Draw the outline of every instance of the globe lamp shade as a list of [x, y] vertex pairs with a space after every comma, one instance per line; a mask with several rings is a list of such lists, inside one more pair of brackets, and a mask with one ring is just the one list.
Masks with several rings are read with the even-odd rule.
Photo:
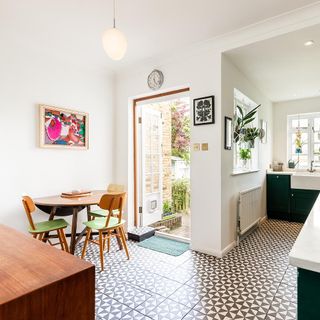
[[126, 38], [122, 32], [115, 28], [110, 28], [112, 29], [109, 29], [104, 32], [102, 37], [103, 47], [105, 51], [110, 58], [114, 60], [121, 60], [124, 56], [126, 52], [127, 48], [127, 42]]

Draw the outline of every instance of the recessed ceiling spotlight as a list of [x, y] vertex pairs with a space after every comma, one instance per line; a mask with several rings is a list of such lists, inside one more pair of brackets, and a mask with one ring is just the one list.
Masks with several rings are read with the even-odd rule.
[[312, 40], [309, 40], [305, 42], [304, 45], [305, 46], [311, 46], [315, 44], [316, 43]]

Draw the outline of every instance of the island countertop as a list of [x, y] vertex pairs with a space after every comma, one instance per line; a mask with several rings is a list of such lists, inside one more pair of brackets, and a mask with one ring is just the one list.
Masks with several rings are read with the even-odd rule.
[[319, 195], [304, 225], [293, 246], [291, 251], [289, 255], [289, 263], [296, 267], [305, 269], [311, 271], [320, 273], [320, 195]]

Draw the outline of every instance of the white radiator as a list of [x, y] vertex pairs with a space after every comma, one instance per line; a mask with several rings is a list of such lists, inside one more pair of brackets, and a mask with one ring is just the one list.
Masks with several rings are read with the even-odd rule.
[[236, 239], [239, 244], [240, 236], [246, 233], [250, 229], [255, 226], [260, 222], [261, 216], [261, 187], [259, 186], [240, 192], [239, 196], [238, 209], [237, 233], [238, 238]]

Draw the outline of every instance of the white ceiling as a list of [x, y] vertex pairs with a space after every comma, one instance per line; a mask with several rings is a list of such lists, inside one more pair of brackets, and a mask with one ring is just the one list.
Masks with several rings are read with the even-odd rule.
[[[258, 88], [272, 101], [276, 102], [278, 101], [293, 100], [311, 97], [320, 96], [320, 25], [315, 26], [303, 29], [250, 45], [226, 52], [226, 54], [229, 58], [251, 81]], [[315, 40], [315, 46], [307, 47], [303, 44], [309, 40]]]
[[318, 2], [313, 0], [176, 0], [117, 0], [117, 27], [126, 34], [128, 41], [128, 51], [126, 57], [120, 62], [113, 62], [104, 54], [101, 43], [101, 33], [112, 25], [112, 0], [0, 0], [0, 46], [7, 41], [14, 41], [45, 54], [53, 55], [59, 58], [78, 65], [84, 65], [93, 69], [101, 70], [106, 68], [115, 70], [120, 66], [125, 66], [161, 54], [166, 54], [178, 48], [180, 49], [193, 43], [199, 42], [218, 35], [223, 34], [294, 9]]

